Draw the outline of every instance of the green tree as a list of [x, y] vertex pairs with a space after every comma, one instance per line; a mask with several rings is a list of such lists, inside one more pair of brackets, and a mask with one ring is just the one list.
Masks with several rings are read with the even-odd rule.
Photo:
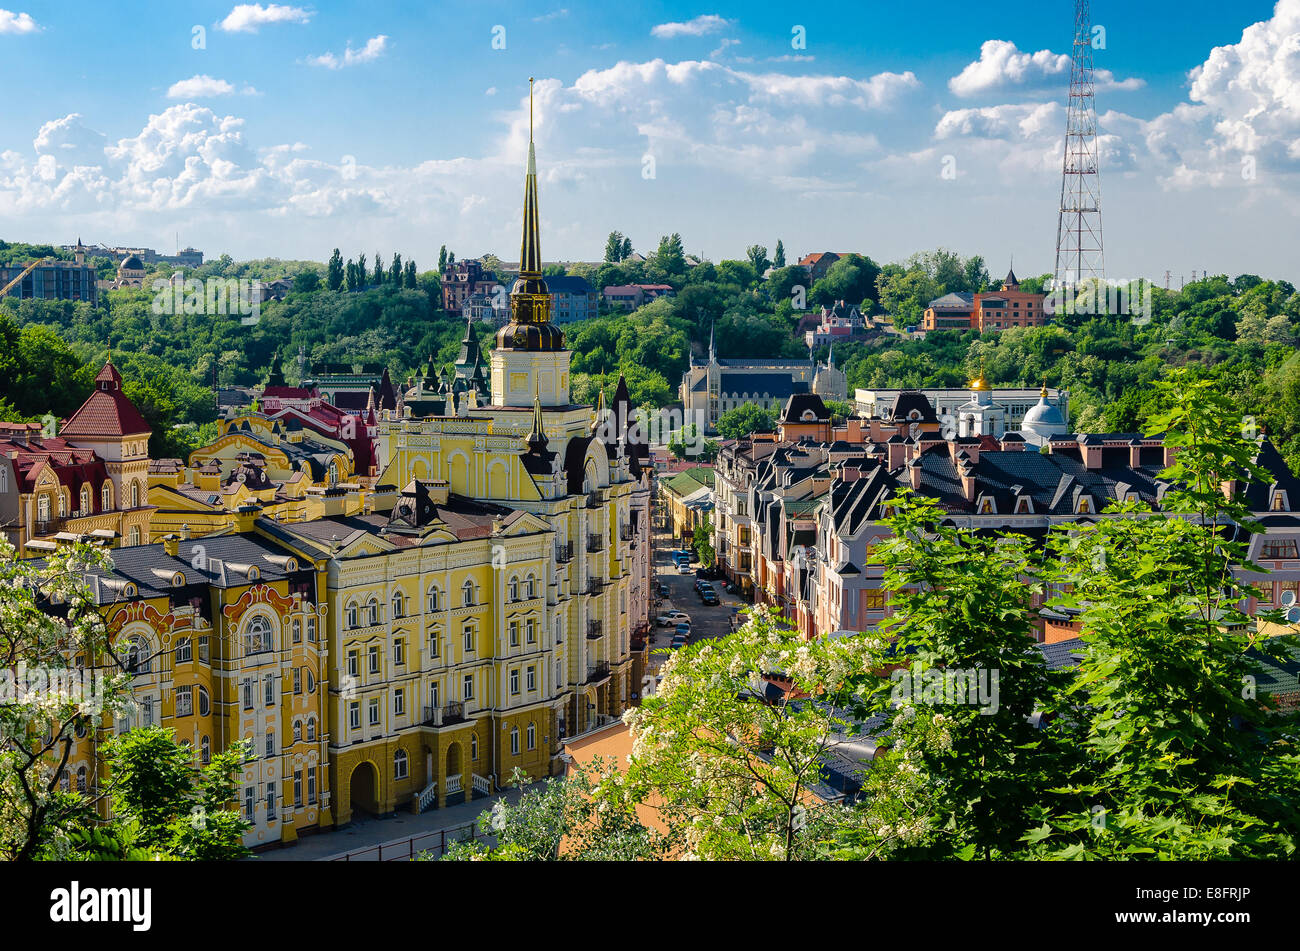
[[716, 554], [712, 542], [714, 527], [710, 518], [706, 516], [694, 529], [692, 543], [695, 550], [699, 557], [701, 565], [706, 568], [710, 568], [715, 564]]
[[417, 268], [414, 260], [408, 259], [405, 264], [404, 287], [409, 290], [417, 290], [419, 287]]
[[400, 254], [394, 252], [387, 279], [388, 283], [398, 289], [402, 287], [404, 282], [402, 262]]
[[438, 261], [438, 271], [440, 275], [446, 269], [448, 262], [447, 248], [446, 248], [445, 244], [440, 246]]
[[782, 241], [778, 239], [773, 256], [772, 263], [773, 268], [779, 270], [786, 267], [786, 262], [784, 246]]
[[764, 274], [770, 265], [767, 255], [767, 248], [759, 245], [751, 245], [746, 250], [746, 256], [756, 275], [760, 277]]
[[685, 258], [682, 239], [678, 232], [661, 238], [654, 260], [657, 267], [670, 277], [679, 278], [686, 273]]
[[604, 261], [608, 263], [617, 263], [623, 259], [623, 252], [624, 237], [619, 231], [611, 231], [608, 236], [605, 247], [604, 256]]
[[374, 258], [374, 268], [371, 283], [375, 286], [382, 286], [385, 281], [385, 273], [382, 262], [382, 255], [376, 251]]
[[726, 439], [738, 439], [753, 433], [766, 433], [775, 431], [776, 411], [762, 408], [752, 403], [746, 403], [738, 407], [724, 412], [719, 416], [716, 426], [718, 433]]
[[138, 822], [138, 841], [145, 847], [191, 860], [230, 860], [248, 855], [241, 838], [250, 825], [236, 808], [237, 783], [245, 763], [253, 758], [244, 743], [237, 743], [212, 757], [212, 762], [199, 768], [194, 765], [195, 750], [178, 742], [172, 730], [161, 727], [136, 728], [107, 742], [105, 752], [110, 764], [115, 818]]
[[295, 276], [293, 288], [295, 293], [310, 294], [320, 289], [321, 283], [319, 272], [314, 269], [306, 269], [301, 271]]
[[[116, 715], [129, 702], [130, 684], [109, 643], [103, 619], [84, 582], [86, 572], [111, 566], [107, 552], [84, 544], [63, 545], [42, 563], [18, 560], [14, 548], [0, 538], [0, 657], [7, 672], [27, 671], [36, 678], [21, 690], [7, 691], [0, 697], [0, 855], [10, 861], [31, 860], [65, 847], [68, 825], [85, 810], [80, 796], [60, 792], [60, 779], [71, 755], [77, 727], [94, 725], [103, 714]], [[86, 661], [85, 671], [104, 675], [101, 683], [72, 667], [71, 658], [80, 654]], [[63, 617], [44, 610], [46, 598], [61, 604]], [[59, 676], [72, 678], [67, 690], [55, 686]]]
[[334, 248], [327, 267], [327, 279], [326, 283], [329, 290], [337, 293], [343, 286], [345, 278], [344, 265], [339, 248]]

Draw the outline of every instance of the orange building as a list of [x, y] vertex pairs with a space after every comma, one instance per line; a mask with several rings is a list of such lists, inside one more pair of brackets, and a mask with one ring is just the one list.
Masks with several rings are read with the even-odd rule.
[[1043, 305], [1047, 295], [1022, 291], [1016, 275], [1011, 269], [999, 290], [976, 293], [950, 293], [931, 302], [924, 315], [922, 327], [927, 331], [950, 329], [962, 330], [997, 331], [1011, 327], [1042, 326], [1047, 321]]

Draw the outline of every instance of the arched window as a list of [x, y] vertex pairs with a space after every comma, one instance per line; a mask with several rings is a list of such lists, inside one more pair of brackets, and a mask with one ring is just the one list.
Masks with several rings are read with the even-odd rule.
[[348, 628], [355, 628], [359, 626], [358, 609], [356, 603], [348, 603], [346, 610], [346, 621]]
[[428, 590], [427, 599], [428, 597], [428, 612], [434, 612], [439, 610], [439, 592], [436, 585], [431, 585]]
[[307, 640], [310, 642], [316, 642], [316, 622], [314, 618], [308, 618], [307, 623]]
[[0, 493], [6, 493], [9, 491], [8, 486], [8, 470], [5, 466], [0, 466]]
[[209, 737], [205, 735], [201, 738], [200, 749], [200, 760], [202, 764], [206, 765], [210, 763], [211, 759], [211, 742]]
[[517, 601], [519, 598], [519, 583], [517, 578], [513, 577], [508, 581], [507, 592], [508, 600], [513, 601]]
[[272, 637], [271, 626], [265, 617], [258, 615], [250, 620], [245, 636], [245, 654], [253, 654], [272, 650]]
[[376, 599], [372, 597], [367, 604], [367, 623], [370, 625], [375, 625], [379, 623], [379, 616], [378, 603]]
[[131, 490], [130, 495], [132, 508], [136, 508], [140, 506], [140, 489], [139, 484], [136, 480], [131, 483]]
[[527, 577], [525, 583], [525, 598], [532, 599], [536, 597], [536, 578], [530, 573]]
[[475, 600], [474, 584], [472, 580], [466, 580], [462, 588], [463, 596], [463, 606], [474, 606]]
[[518, 755], [520, 751], [520, 734], [518, 728], [515, 727], [510, 730], [510, 737], [511, 751], [512, 755]]
[[294, 743], [302, 740], [302, 721], [295, 719], [292, 727]]
[[76, 775], [76, 779], [77, 791], [84, 794], [87, 790], [87, 768], [83, 765], [77, 768]]
[[60, 518], [67, 517], [67, 498], [61, 490], [58, 494], [58, 514]]
[[50, 521], [51, 515], [51, 509], [49, 496], [45, 494], [41, 494], [38, 498], [37, 503], [37, 520], [40, 522], [46, 522]]
[[536, 748], [536, 730], [535, 723], [529, 722], [527, 729], [526, 739], [527, 745], [527, 749], [532, 750]]
[[404, 779], [408, 776], [408, 758], [407, 753], [403, 750], [399, 749], [394, 754], [393, 762], [394, 764], [394, 778], [399, 780]]
[[476, 733], [472, 733], [470, 740], [471, 759], [475, 762], [478, 758], [478, 738]]
[[307, 733], [306, 731], [307, 740], [312, 741], [316, 740], [316, 722], [314, 716], [309, 716], [307, 720]]
[[198, 690], [199, 698], [199, 716], [207, 716], [210, 712], [210, 698], [208, 692], [203, 686], [199, 686]]
[[151, 669], [151, 659], [147, 643], [142, 638], [134, 637], [127, 642], [123, 655], [123, 665], [125, 670], [133, 675], [137, 675], [149, 673]]
[[296, 619], [291, 622], [291, 635], [293, 643], [300, 643], [302, 639], [302, 625], [300, 620]]
[[103, 485], [101, 491], [101, 511], [106, 512], [112, 510], [112, 494], [111, 483], [107, 481]]
[[395, 619], [404, 617], [404, 601], [402, 592], [398, 591], [393, 593], [392, 602], [392, 617]]
[[91, 510], [91, 491], [89, 485], [83, 485], [80, 494], [80, 512], [87, 515]]

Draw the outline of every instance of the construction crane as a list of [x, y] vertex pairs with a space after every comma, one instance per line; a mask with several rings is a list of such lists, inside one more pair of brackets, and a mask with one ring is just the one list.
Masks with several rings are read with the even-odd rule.
[[12, 288], [18, 285], [30, 274], [37, 268], [49, 262], [50, 258], [42, 258], [26, 266], [21, 273], [2, 288], [0, 288], [0, 298], [6, 296]]

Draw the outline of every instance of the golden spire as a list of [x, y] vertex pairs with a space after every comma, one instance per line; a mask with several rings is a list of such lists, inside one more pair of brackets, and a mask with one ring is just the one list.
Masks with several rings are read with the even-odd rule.
[[537, 191], [535, 150], [533, 135], [533, 87], [534, 79], [530, 76], [530, 134], [526, 178], [523, 229], [521, 248], [521, 276], [528, 277], [532, 276], [540, 277], [542, 273], [542, 265], [540, 249], [540, 228]]
[[1047, 384], [1047, 378], [1044, 374], [1042, 386], [1040, 393], [1040, 398], [1047, 398], [1049, 395]]

